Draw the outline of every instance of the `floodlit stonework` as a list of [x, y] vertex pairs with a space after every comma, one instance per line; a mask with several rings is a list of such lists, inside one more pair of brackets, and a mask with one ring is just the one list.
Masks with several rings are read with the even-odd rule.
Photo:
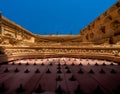
[[105, 12], [101, 15], [85, 28], [81, 30], [80, 34], [76, 35], [38, 35], [34, 34], [15, 23], [9, 20], [0, 14], [0, 62], [4, 62], [18, 59], [29, 58], [38, 58], [57, 57], [68, 57], [87, 58], [93, 58], [111, 60], [116, 62], [120, 62], [120, 1], [118, 1], [118, 2]]
[[0, 14], [0, 94], [120, 94], [120, 1], [119, 1], [109, 9], [101, 15], [85, 28], [77, 35], [55, 35], [49, 34], [51, 35], [38, 35], [34, 34], [22, 27], [6, 18]]
[[108, 44], [111, 40], [113, 44], [114, 43], [119, 43], [120, 39], [120, 1], [118, 2], [106, 11], [92, 22], [87, 27], [82, 30], [81, 29], [81, 34], [83, 37], [83, 41], [86, 42], [84, 41], [91, 42], [95, 42], [99, 44], [108, 42]]

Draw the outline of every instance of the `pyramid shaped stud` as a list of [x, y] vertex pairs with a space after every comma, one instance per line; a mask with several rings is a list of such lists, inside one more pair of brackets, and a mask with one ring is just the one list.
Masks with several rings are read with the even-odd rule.
[[65, 69], [68, 69], [70, 67], [66, 66]]
[[21, 65], [21, 62], [19, 62], [18, 65]]
[[50, 63], [49, 65], [52, 66], [54, 64]]
[[59, 67], [58, 65], [57, 69], [61, 69], [60, 65]]
[[68, 79], [71, 81], [76, 81], [75, 77], [73, 75]]
[[9, 71], [7, 67], [4, 71], [4, 73], [10, 72]]
[[33, 66], [34, 64], [34, 66], [38, 64], [34, 63]]
[[91, 68], [89, 72], [90, 74], [94, 74], [94, 72]]
[[102, 68], [99, 72], [99, 73], [104, 74], [105, 74], [105, 72]]
[[44, 63], [41, 63], [42, 66], [44, 66]]
[[60, 74], [63, 72], [60, 70], [60, 69], [56, 72]]
[[56, 81], [62, 81], [62, 79], [60, 75], [56, 78]]
[[87, 65], [90, 65], [89, 61]]
[[106, 66], [105, 62], [101, 65]]
[[80, 85], [78, 85], [74, 92], [74, 94], [84, 94], [80, 87]]
[[70, 69], [67, 69], [66, 73], [71, 73]]
[[13, 65], [15, 65], [14, 61], [12, 64]]
[[40, 83], [37, 88], [36, 88], [34, 92], [38, 94], [39, 92], [40, 94], [44, 92], [44, 91], [41, 86]]
[[24, 72], [25, 73], [29, 73], [30, 72], [27, 68]]
[[15, 73], [19, 72], [18, 68], [17, 67], [14, 71]]
[[110, 73], [114, 74], [118, 73], [113, 69], [111, 69]]
[[96, 66], [100, 65], [96, 62], [95, 65]]
[[40, 73], [39, 69], [36, 69], [35, 73]]
[[111, 63], [110, 65], [113, 66], [115, 64]]
[[26, 64], [27, 65], [29, 65], [28, 61]]
[[52, 72], [48, 69], [48, 70], [45, 72], [49, 74], [50, 73]]
[[72, 63], [71, 65], [74, 66], [76, 64]]
[[80, 68], [78, 72], [79, 74], [83, 74], [84, 73], [81, 68]]
[[64, 94], [64, 90], [62, 89], [60, 85], [59, 85], [57, 89], [55, 90], [56, 94]]
[[79, 63], [79, 66], [82, 66], [82, 63]]
[[20, 84], [20, 85], [16, 90], [17, 93], [21, 93], [25, 91], [25, 89], [24, 89], [22, 84]]

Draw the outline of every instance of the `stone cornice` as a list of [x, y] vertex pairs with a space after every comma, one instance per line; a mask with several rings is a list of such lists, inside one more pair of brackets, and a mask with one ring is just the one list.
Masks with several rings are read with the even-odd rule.
[[[102, 17], [102, 20], [106, 18], [107, 17], [109, 16], [107, 15], [110, 15], [116, 8], [116, 10], [120, 9], [115, 6], [119, 3], [120, 3], [120, 1], [118, 1], [118, 2], [113, 5], [113, 6], [108, 9], [103, 13], [99, 16], [87, 26], [82, 30], [81, 31], [82, 35], [84, 33], [82, 32], [86, 33], [84, 31], [90, 27], [98, 20], [100, 19], [100, 17], [104, 15], [104, 17]], [[110, 13], [108, 14], [106, 13], [108, 12], [110, 11]], [[115, 9], [112, 9], [113, 8]]]
[[24, 58], [36, 58], [39, 57], [37, 58], [41, 57], [39, 58], [43, 57], [41, 58], [50, 57], [71, 57], [86, 58], [92, 58], [101, 59], [110, 60], [118, 62], [120, 62], [120, 48], [118, 47], [105, 47], [107, 48], [101, 47], [5, 47], [5, 50], [4, 50], [8, 57], [10, 57], [14, 59], [17, 58], [17, 59]]
[[56, 46], [52, 47], [54, 46], [41, 46], [39, 47], [3, 47], [6, 49], [15, 49], [13, 50], [18, 49], [37, 49], [35, 50], [40, 49], [81, 49], [94, 50], [120, 50], [120, 47], [103, 47], [105, 46], [101, 47], [103, 46], [99, 47], [94, 47], [90, 46], [92, 47], [86, 46], [80, 47], [82, 46], [78, 47], [80, 46], [58, 46], [60, 47]]
[[52, 35], [50, 36], [37, 36], [37, 40], [42, 40], [45, 41], [43, 40], [50, 41], [68, 41], [77, 40], [81, 40], [81, 35]]
[[2, 17], [2, 23], [8, 23], [6, 24], [15, 28], [13, 29], [17, 29], [19, 31], [24, 31], [24, 33], [26, 33], [31, 36], [35, 37], [35, 35], [21, 26], [11, 21], [3, 16]]

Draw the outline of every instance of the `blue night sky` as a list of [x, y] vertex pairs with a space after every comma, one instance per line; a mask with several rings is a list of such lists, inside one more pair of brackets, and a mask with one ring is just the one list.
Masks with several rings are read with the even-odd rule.
[[59, 34], [70, 34], [70, 33], [74, 34], [78, 34], [80, 31], [80, 29], [82, 29], [85, 27], [96, 18], [105, 11], [118, 1], [119, 0], [0, 0], [0, 10], [2, 13], [2, 15], [16, 23], [22, 26], [28, 30], [36, 34], [50, 34], [50, 33], [54, 34], [58, 33]]

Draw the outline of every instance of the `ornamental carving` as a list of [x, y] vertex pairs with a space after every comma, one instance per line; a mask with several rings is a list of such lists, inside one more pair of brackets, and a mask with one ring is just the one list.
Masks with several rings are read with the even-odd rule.
[[12, 45], [16, 45], [17, 44], [17, 40], [16, 40], [12, 38], [12, 39], [9, 40], [9, 43]]
[[3, 41], [3, 38], [1, 36], [0, 39], [0, 45]]
[[111, 26], [111, 27], [115, 32], [120, 26], [120, 21], [116, 20], [112, 22], [110, 26]]
[[117, 10], [119, 11], [117, 11], [120, 16], [120, 9]]
[[24, 55], [28, 54], [26, 55], [33, 54], [44, 54], [42, 53], [47, 54], [72, 54], [70, 55], [75, 54], [89, 54], [92, 55], [92, 54], [96, 55], [94, 54], [99, 55], [109, 55], [113, 56], [111, 55], [116, 56], [120, 56], [120, 50], [110, 49], [103, 49], [105, 48], [99, 49], [95, 49], [97, 48], [92, 49], [88, 48], [90, 49], [83, 48], [85, 49], [81, 48], [77, 49], [79, 48], [74, 49], [76, 48], [68, 48], [70, 49], [66, 48], [61, 48], [63, 49], [59, 48], [55, 49], [57, 48], [53, 49], [54, 48], [44, 48], [40, 49], [42, 48], [35, 50], [37, 49], [32, 49], [28, 48], [30, 49], [7, 49], [5, 50], [6, 54], [11, 55], [21, 55], [19, 54]]

